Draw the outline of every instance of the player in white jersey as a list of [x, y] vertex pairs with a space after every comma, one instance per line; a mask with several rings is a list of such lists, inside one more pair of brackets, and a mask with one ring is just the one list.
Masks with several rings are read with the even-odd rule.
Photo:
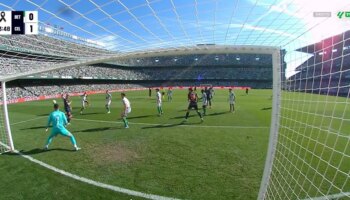
[[108, 115], [110, 112], [110, 107], [112, 99], [112, 95], [110, 94], [108, 90], [106, 90], [106, 102], [105, 107], [107, 111]]
[[202, 89], [201, 92], [202, 94], [201, 98], [202, 102], [203, 116], [206, 115], [206, 109], [208, 105], [208, 100], [207, 95], [204, 89]]
[[168, 101], [172, 102], [170, 101], [172, 101], [173, 93], [172, 89], [169, 87], [167, 93], [167, 97]]
[[129, 128], [128, 123], [127, 116], [131, 111], [131, 106], [130, 101], [126, 98], [126, 94], [125, 93], [121, 93], [122, 102], [124, 107], [122, 112], [121, 113], [121, 117], [124, 123], [124, 127], [127, 128]]
[[235, 111], [234, 107], [235, 101], [235, 95], [231, 88], [229, 90], [229, 95], [228, 100], [230, 104], [230, 112], [234, 112]]
[[82, 104], [80, 114], [83, 114], [83, 110], [84, 110], [87, 108], [85, 107], [89, 105], [88, 99], [87, 101], [87, 96], [88, 96], [86, 92], [85, 91], [83, 95], [81, 95], [81, 106]]
[[163, 113], [162, 106], [162, 94], [160, 93], [158, 87], [156, 90], [156, 99], [158, 114], [160, 117]]

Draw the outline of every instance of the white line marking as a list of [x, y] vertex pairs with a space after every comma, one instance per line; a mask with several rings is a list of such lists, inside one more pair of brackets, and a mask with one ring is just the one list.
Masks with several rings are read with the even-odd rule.
[[[177, 124], [159, 124], [147, 123], [129, 122], [129, 124], [141, 125], [145, 125], [162, 126], [171, 126], [175, 125], [185, 127], [205, 128], [233, 128], [252, 129], [266, 129], [271, 127], [265, 126], [221, 126], [215, 125], [211, 126], [203, 125], [195, 125]], [[79, 119], [75, 118], [74, 120], [83, 121], [96, 122], [103, 123], [120, 124], [124, 122], [108, 121], [99, 120], [83, 119]]]
[[[103, 183], [79, 176], [65, 171], [45, 163], [34, 158], [30, 156], [22, 154], [22, 153], [17, 150], [14, 150], [13, 152], [41, 166], [60, 174], [71, 178], [88, 184], [107, 189], [117, 192], [127, 194], [133, 196], [141, 197], [143, 198], [155, 200], [181, 200], [174, 198], [170, 197], [166, 197], [157, 195], [144, 193], [115, 186]], [[1, 142], [0, 141], [0, 145], [2, 145], [8, 148], [9, 148], [9, 146]]]
[[39, 119], [49, 117], [47, 116], [41, 116], [43, 117], [39, 117], [31, 119], [18, 122], [16, 122], [9, 125], [15, 125], [27, 122], [32, 121]]
[[350, 192], [344, 192], [340, 193], [329, 195], [317, 197], [315, 197], [304, 199], [302, 200], [323, 200], [338, 199], [342, 197], [350, 197]]

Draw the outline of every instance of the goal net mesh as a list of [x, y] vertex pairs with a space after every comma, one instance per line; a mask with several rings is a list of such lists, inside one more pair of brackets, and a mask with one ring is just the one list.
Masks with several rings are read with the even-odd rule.
[[314, 44], [306, 45], [299, 43], [292, 43], [285, 48], [297, 50], [293, 53], [287, 53], [285, 59], [289, 65], [296, 65], [296, 70], [285, 72], [291, 74], [282, 82], [278, 135], [278, 139], [274, 150], [275, 154], [268, 183], [264, 199], [350, 199], [350, 103], [349, 99], [350, 77], [350, 31], [343, 33], [326, 38]]
[[[267, 199], [350, 199], [350, 110], [349, 92], [350, 82], [350, 31], [349, 16], [345, 13], [343, 18], [337, 16], [337, 12], [350, 10], [350, 2], [341, 0], [326, 1], [322, 0], [278, 0], [274, 1], [264, 0], [195, 0], [187, 1], [164, 0], [128, 1], [124, 0], [90, 1], [47, 0], [39, 1], [23, 0], [21, 1], [0, 1], [0, 10], [37, 10], [39, 14], [39, 35], [31, 36], [26, 35], [0, 36], [0, 81], [9, 81], [35, 74], [74, 65], [72, 63], [85, 63], [89, 59], [98, 59], [103, 57], [125, 55], [142, 52], [151, 54], [170, 49], [184, 53], [200, 47], [233, 46], [238, 49], [243, 46], [268, 47], [281, 47], [281, 56], [286, 63], [281, 62], [281, 91], [274, 91], [281, 100], [274, 106], [279, 110], [275, 118], [277, 130], [273, 132], [275, 140], [269, 141], [271, 149], [268, 153], [272, 162], [267, 163], [259, 198]], [[4, 106], [0, 104], [0, 153], [8, 150], [9, 140], [5, 125]], [[20, 92], [9, 89], [8, 94], [13, 99], [25, 96], [28, 91], [23, 87]], [[332, 17], [321, 17], [314, 11], [329, 11]], [[247, 67], [243, 58], [235, 57], [235, 61]], [[261, 58], [255, 57], [255, 62], [261, 62]], [[44, 78], [49, 74], [42, 74], [38, 79]], [[70, 69], [77, 72], [83, 68]], [[4, 100], [0, 92], [0, 103]], [[122, 62], [116, 59], [113, 64]]]

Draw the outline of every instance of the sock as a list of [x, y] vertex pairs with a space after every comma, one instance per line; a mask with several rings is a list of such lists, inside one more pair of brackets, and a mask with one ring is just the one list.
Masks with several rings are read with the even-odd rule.
[[48, 138], [45, 146], [48, 148], [48, 147], [51, 143], [53, 139], [54, 135], [50, 135]]
[[71, 134], [70, 138], [71, 142], [75, 148], [77, 146], [76, 142], [75, 137]]
[[186, 119], [187, 119], [189, 115], [189, 111], [187, 111], [185, 118]]
[[127, 127], [128, 126], [128, 122], [126, 118], [127, 117], [123, 117], [124, 126]]
[[198, 114], [201, 119], [202, 117], [201, 113], [197, 110], [197, 114]]

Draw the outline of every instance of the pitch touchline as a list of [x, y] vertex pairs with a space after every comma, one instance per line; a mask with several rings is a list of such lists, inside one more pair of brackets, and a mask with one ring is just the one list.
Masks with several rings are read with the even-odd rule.
[[[166, 197], [157, 195], [144, 193], [115, 186], [103, 183], [79, 176], [60, 169], [36, 159], [30, 156], [22, 154], [22, 153], [17, 150], [14, 150], [13, 152], [41, 166], [51, 170], [62, 175], [69, 177], [82, 182], [99, 187], [111, 190], [117, 192], [127, 194], [133, 196], [141, 197], [143, 198], [155, 200], [181, 200], [174, 198], [170, 197]], [[9, 149], [11, 147], [1, 142], [0, 141], [0, 145], [4, 146]]]
[[[169, 126], [176, 125], [186, 127], [190, 127], [201, 128], [199, 127], [206, 128], [240, 128], [245, 129], [243, 128], [250, 129], [258, 129], [256, 128], [265, 129], [269, 128], [271, 127], [263, 126], [221, 126], [215, 125], [211, 126], [203, 125], [195, 125], [177, 124], [159, 124], [149, 123], [133, 122], [129, 122], [129, 124], [141, 125], [145, 125], [162, 126]], [[75, 118], [74, 120], [83, 121], [97, 122], [102, 123], [120, 124], [123, 122], [107, 121], [99, 120], [83, 119], [79, 119]]]

